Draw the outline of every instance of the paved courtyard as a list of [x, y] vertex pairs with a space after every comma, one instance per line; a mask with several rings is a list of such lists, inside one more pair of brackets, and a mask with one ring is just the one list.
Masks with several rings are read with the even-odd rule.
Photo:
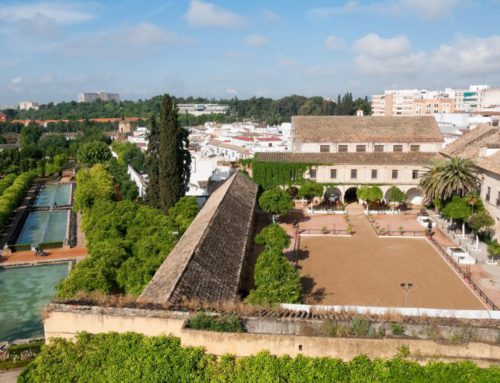
[[301, 237], [300, 244], [301, 253], [299, 261], [304, 287], [307, 293], [307, 303], [339, 305], [355, 305], [401, 307], [405, 307], [405, 294], [399, 285], [403, 282], [414, 283], [408, 295], [408, 307], [442, 308], [449, 309], [484, 309], [485, 307], [446, 262], [425, 239], [413, 238], [404, 239], [398, 238], [378, 238], [360, 210], [351, 216], [351, 221], [354, 227], [355, 233], [352, 237]]

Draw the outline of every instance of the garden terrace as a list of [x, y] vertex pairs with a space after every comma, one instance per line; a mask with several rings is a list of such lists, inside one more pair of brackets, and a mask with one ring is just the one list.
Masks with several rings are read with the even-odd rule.
[[236, 173], [214, 192], [170, 254], [166, 259], [140, 297], [138, 301], [163, 304], [168, 303], [177, 303], [187, 299], [198, 299], [202, 301], [219, 301], [236, 299], [241, 288], [242, 273], [246, 272], [245, 263], [253, 237], [254, 214], [257, 192], [257, 185], [244, 175]]

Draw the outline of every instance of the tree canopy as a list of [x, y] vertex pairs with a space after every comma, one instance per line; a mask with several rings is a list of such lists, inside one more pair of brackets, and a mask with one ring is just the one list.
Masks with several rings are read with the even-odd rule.
[[402, 190], [395, 186], [392, 186], [387, 192], [386, 197], [387, 195], [388, 202], [390, 202], [401, 203], [405, 201], [406, 197], [406, 195]]
[[359, 188], [358, 188], [356, 192], [358, 199], [364, 200], [365, 201], [369, 203], [374, 203], [372, 202], [380, 201], [383, 197], [383, 193], [379, 186], [363, 186]]
[[259, 199], [259, 205], [262, 210], [269, 213], [281, 215], [285, 215], [294, 207], [294, 203], [289, 193], [279, 188], [273, 188], [263, 192]]
[[315, 197], [321, 197], [323, 194], [323, 187], [322, 185], [312, 181], [306, 181], [300, 188], [298, 193], [299, 197], [308, 199], [309, 200], [313, 199]]
[[449, 219], [459, 220], [463, 220], [467, 218], [471, 215], [472, 211], [471, 207], [468, 203], [466, 198], [454, 196], [451, 201], [446, 204], [442, 210], [444, 216]]
[[77, 157], [79, 162], [85, 165], [90, 166], [100, 163], [107, 162], [111, 157], [111, 152], [109, 148], [105, 143], [98, 141], [92, 141], [83, 144], [79, 149]]

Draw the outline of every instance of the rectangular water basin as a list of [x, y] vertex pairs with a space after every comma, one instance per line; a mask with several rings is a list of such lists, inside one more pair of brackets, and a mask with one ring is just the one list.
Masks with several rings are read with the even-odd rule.
[[0, 268], [0, 289], [2, 296], [0, 300], [0, 341], [9, 341], [44, 336], [41, 314], [43, 307], [54, 297], [56, 284], [68, 274], [68, 263], [57, 264], [22, 267]]
[[29, 244], [34, 245], [49, 242], [63, 242], [67, 237], [67, 228], [70, 210], [60, 210], [58, 211], [44, 211], [30, 212], [26, 220], [22, 230], [17, 240], [16, 244]]
[[43, 206], [66, 205], [71, 205], [71, 193], [72, 185], [68, 183], [65, 184], [47, 184], [43, 186], [35, 202], [35, 206], [39, 207]]

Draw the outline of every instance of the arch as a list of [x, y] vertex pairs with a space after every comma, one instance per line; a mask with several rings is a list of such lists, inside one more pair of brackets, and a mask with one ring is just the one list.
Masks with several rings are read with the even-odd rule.
[[357, 187], [351, 187], [347, 189], [344, 195], [344, 202], [347, 204], [351, 203], [358, 202], [357, 193]]
[[422, 205], [423, 200], [423, 196], [421, 192], [418, 188], [410, 188], [406, 193], [406, 200], [410, 203], [414, 205]]
[[327, 189], [324, 194], [324, 200], [327, 202], [331, 202], [333, 203], [337, 201], [341, 201], [342, 197], [342, 193], [338, 188], [334, 187], [331, 187]]

